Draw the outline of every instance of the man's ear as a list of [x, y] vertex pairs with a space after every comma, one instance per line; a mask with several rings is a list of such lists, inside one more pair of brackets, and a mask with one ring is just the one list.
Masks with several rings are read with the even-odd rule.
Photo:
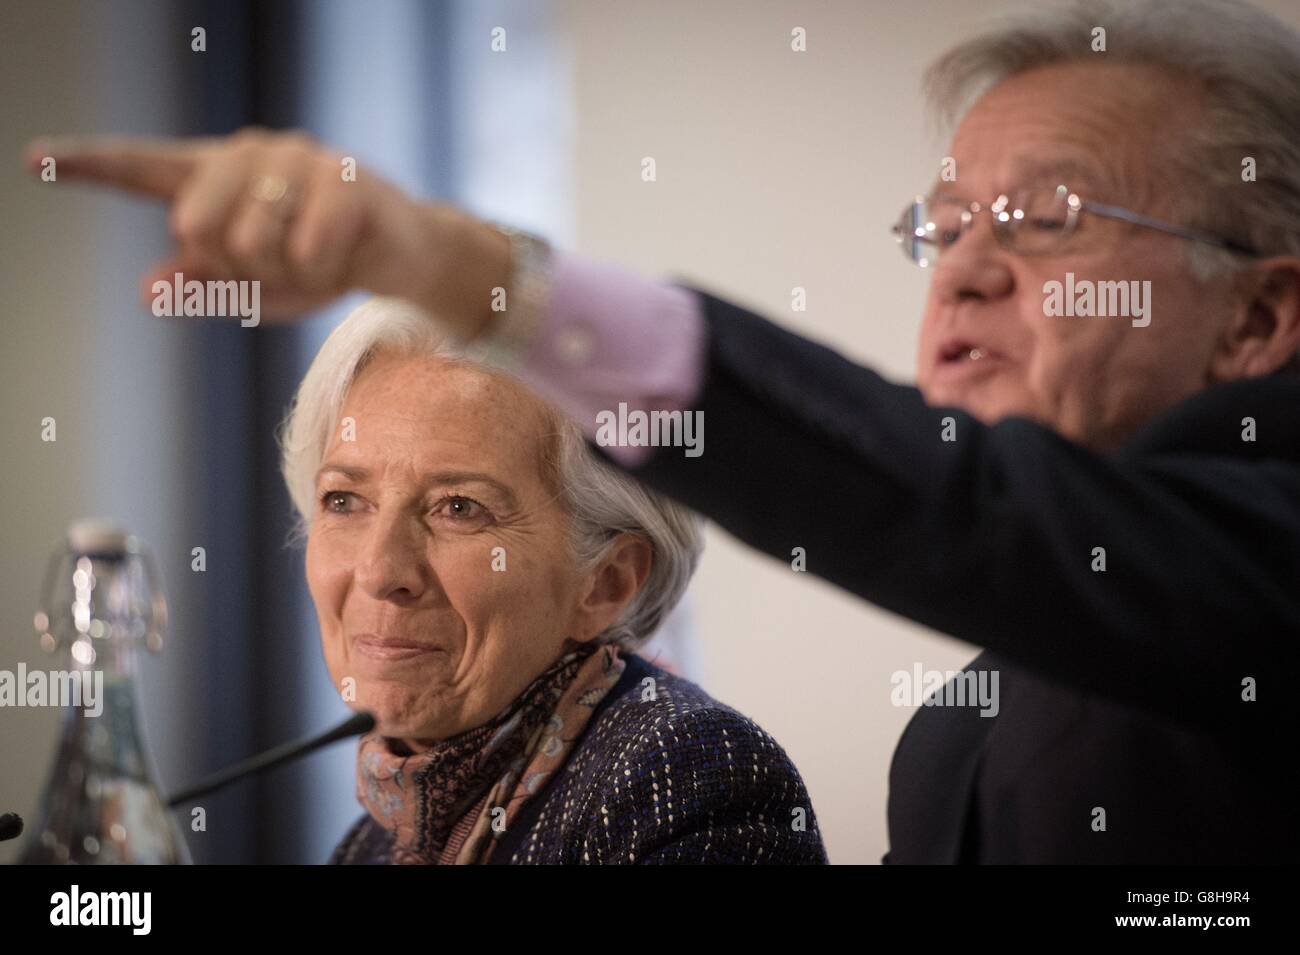
[[1300, 256], [1277, 256], [1262, 261], [1242, 275], [1236, 284], [1237, 300], [1233, 317], [1223, 331], [1211, 362], [1210, 375], [1215, 382], [1262, 376], [1275, 371], [1293, 360], [1300, 348]]
[[641, 589], [651, 570], [653, 559], [653, 548], [644, 536], [625, 531], [612, 541], [598, 564], [586, 577], [571, 633], [572, 639], [582, 642], [590, 640], [613, 624]]

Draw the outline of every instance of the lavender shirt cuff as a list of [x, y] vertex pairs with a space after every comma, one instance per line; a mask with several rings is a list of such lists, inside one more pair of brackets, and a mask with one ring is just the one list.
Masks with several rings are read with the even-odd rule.
[[[514, 373], [576, 422], [589, 439], [596, 439], [597, 415], [603, 411], [619, 415], [623, 404], [626, 411], [685, 411], [699, 393], [703, 382], [706, 339], [703, 309], [698, 297], [688, 290], [653, 280], [622, 267], [555, 251], [552, 260], [553, 277], [548, 304]], [[632, 467], [649, 457], [655, 448], [613, 444], [603, 449], [622, 464]]]

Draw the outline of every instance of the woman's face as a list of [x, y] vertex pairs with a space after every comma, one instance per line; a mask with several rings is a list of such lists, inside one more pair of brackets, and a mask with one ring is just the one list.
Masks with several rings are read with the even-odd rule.
[[567, 538], [567, 517], [540, 473], [542, 435], [550, 426], [543, 409], [518, 386], [477, 369], [432, 357], [409, 357], [380, 352], [362, 371], [347, 394], [339, 427], [329, 442], [316, 483], [316, 509], [308, 540], [305, 569], [319, 619], [325, 659], [333, 681], [353, 706], [374, 712], [383, 735], [408, 739], [415, 746], [452, 736], [490, 720], [566, 650], [566, 638], [587, 641], [612, 621], [607, 595], [575, 571]]

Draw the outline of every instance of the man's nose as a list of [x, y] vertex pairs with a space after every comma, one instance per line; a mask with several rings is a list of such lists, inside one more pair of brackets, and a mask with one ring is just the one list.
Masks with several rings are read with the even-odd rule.
[[375, 599], [401, 602], [418, 598], [427, 590], [429, 574], [424, 544], [424, 528], [418, 520], [409, 515], [391, 513], [377, 515], [370, 523], [366, 537], [358, 552], [354, 573], [357, 584]]
[[1006, 259], [1008, 254], [997, 241], [993, 233], [992, 224], [987, 215], [980, 215], [957, 241], [943, 251], [932, 273], [932, 290], [942, 303], [953, 304], [968, 300], [990, 301], [1010, 295], [1015, 286], [1014, 276]]

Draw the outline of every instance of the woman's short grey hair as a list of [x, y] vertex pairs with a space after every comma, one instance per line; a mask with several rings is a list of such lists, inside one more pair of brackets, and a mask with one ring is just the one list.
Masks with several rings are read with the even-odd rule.
[[[1147, 64], [1199, 80], [1206, 95], [1204, 121], [1188, 140], [1169, 144], [1164, 156], [1152, 156], [1160, 180], [1179, 184], [1179, 211], [1189, 225], [1245, 241], [1266, 255], [1300, 254], [1300, 35], [1276, 18], [1237, 0], [1073, 0], [1012, 17], [989, 30], [948, 50], [927, 69], [925, 84], [929, 100], [939, 117], [950, 122], [959, 117], [981, 93], [1004, 79], [1036, 68], [1071, 61]], [[1204, 282], [1243, 266], [1241, 257], [1202, 243], [1185, 242], [1192, 274]], [[1106, 52], [1093, 52], [1093, 29], [1105, 28]], [[1250, 157], [1255, 163], [1255, 181], [1243, 180], [1243, 161]]]
[[[687, 509], [650, 490], [599, 459], [574, 423], [538, 400], [551, 429], [542, 436], [542, 477], [557, 495], [570, 520], [571, 555], [581, 573], [595, 566], [617, 535], [626, 531], [644, 536], [653, 549], [650, 574], [619, 620], [597, 638], [602, 642], [615, 642], [630, 652], [648, 640], [685, 591], [697, 565], [702, 546], [699, 518]], [[298, 515], [293, 537], [300, 543], [309, 532], [315, 513], [315, 477], [341, 415], [347, 392], [361, 370], [376, 354], [427, 355], [472, 365], [485, 373], [504, 377], [504, 373], [471, 361], [425, 313], [400, 299], [372, 298], [357, 308], [329, 335], [300, 384], [289, 413], [278, 430], [282, 473]]]

